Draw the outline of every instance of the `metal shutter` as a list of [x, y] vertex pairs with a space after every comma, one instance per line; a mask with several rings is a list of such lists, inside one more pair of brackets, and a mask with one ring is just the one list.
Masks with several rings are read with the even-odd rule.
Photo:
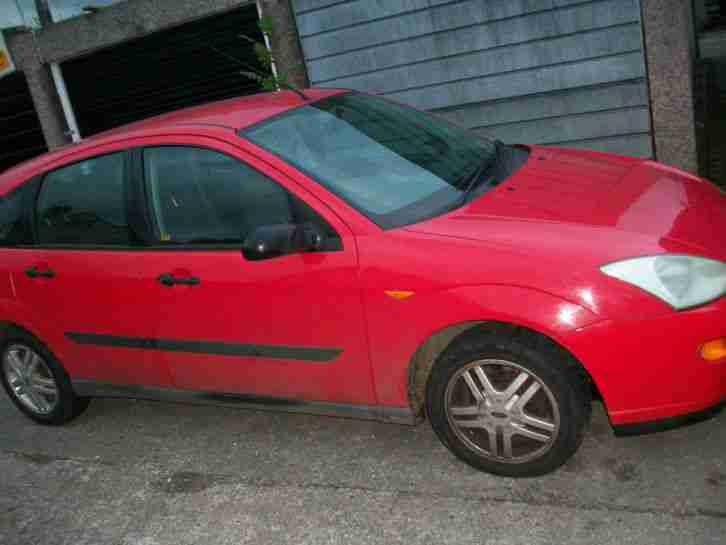
[[258, 17], [257, 8], [253, 5], [182, 25], [62, 63], [62, 67], [68, 91], [82, 136], [86, 136], [144, 118], [198, 104], [261, 91], [259, 83], [239, 74], [245, 68], [224, 54], [230, 55], [257, 69], [260, 67], [251, 44], [239, 36], [243, 34], [261, 42], [263, 38], [257, 25]]

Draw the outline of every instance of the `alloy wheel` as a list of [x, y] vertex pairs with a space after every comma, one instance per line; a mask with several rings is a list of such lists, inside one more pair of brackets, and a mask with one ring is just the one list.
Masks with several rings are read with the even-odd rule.
[[529, 370], [513, 362], [496, 359], [486, 359], [472, 362], [462, 367], [448, 382], [445, 394], [445, 409], [447, 418], [454, 432], [463, 443], [478, 454], [499, 462], [521, 464], [543, 456], [551, 449], [559, 432], [560, 425], [558, 404], [552, 392], [542, 380]]
[[45, 415], [50, 414], [55, 409], [59, 402], [59, 390], [54, 377], [42, 356], [29, 346], [18, 344], [7, 347], [3, 357], [3, 372], [10, 389], [19, 402], [36, 414]]

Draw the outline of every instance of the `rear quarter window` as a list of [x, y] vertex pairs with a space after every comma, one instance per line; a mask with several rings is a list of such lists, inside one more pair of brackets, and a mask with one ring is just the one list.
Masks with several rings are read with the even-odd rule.
[[85, 160], [50, 172], [45, 177], [36, 203], [35, 218], [38, 244], [107, 245], [130, 245], [132, 238], [126, 215], [124, 186], [125, 172], [125, 151]]
[[32, 236], [26, 220], [25, 210], [37, 187], [37, 181], [29, 181], [12, 190], [0, 198], [0, 246], [9, 247], [30, 244], [32, 243]]

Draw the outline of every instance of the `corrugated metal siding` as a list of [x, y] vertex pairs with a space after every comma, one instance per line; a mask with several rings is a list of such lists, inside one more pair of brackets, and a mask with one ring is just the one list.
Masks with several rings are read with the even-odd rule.
[[292, 0], [309, 76], [314, 85], [346, 87], [379, 93], [440, 114], [471, 129], [510, 142], [558, 144], [651, 156], [650, 120], [637, 0]]

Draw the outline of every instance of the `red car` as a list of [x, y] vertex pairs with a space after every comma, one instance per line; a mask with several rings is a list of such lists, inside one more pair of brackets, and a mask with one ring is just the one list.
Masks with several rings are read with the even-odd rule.
[[125, 397], [235, 404], [414, 424], [425, 413], [442, 442], [461, 459], [482, 470], [510, 476], [539, 475], [557, 468], [577, 450], [588, 422], [592, 396], [602, 399], [616, 432], [631, 433], [662, 429], [713, 413], [726, 397], [726, 198], [716, 187], [697, 177], [651, 161], [581, 150], [507, 145], [484, 139], [428, 115], [378, 97], [342, 90], [309, 89], [303, 96], [287, 91], [235, 99], [176, 112], [102, 134], [20, 165], [0, 176], [0, 307], [3, 385], [19, 410], [40, 423], [61, 424], [82, 413], [91, 397]]

